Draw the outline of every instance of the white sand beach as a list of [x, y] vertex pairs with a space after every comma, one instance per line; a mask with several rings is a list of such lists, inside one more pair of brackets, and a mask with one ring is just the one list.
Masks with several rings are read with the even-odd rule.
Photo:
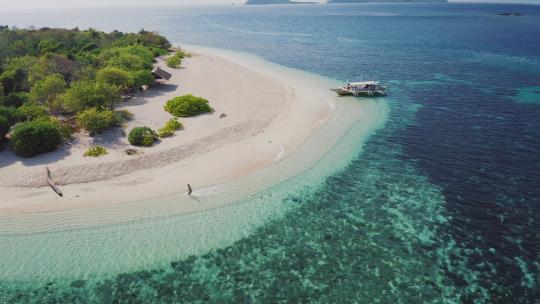
[[[294, 152], [321, 124], [329, 119], [335, 111], [334, 97], [328, 88], [309, 87], [309, 84], [291, 83], [287, 77], [282, 77], [270, 71], [245, 66], [203, 51], [196, 51], [192, 57], [185, 60], [181, 69], [168, 69], [161, 60], [158, 65], [174, 75], [168, 84], [156, 87], [121, 105], [136, 116], [122, 129], [112, 130], [92, 138], [84, 134], [77, 134], [74, 141], [54, 152], [28, 159], [16, 156], [8, 148], [0, 153], [0, 215], [53, 212], [64, 210], [107, 206], [142, 200], [184, 191], [188, 182], [194, 187], [196, 194], [199, 189], [233, 180], [264, 168]], [[207, 98], [215, 110], [213, 114], [181, 119], [185, 129], [149, 148], [137, 148], [143, 153], [135, 156], [127, 156], [124, 150], [131, 148], [125, 135], [132, 127], [145, 125], [157, 130], [172, 116], [162, 108], [169, 98], [189, 93]], [[88, 147], [97, 144], [107, 147], [109, 154], [99, 158], [82, 157]], [[51, 170], [52, 178], [60, 187], [64, 194], [63, 198], [58, 197], [47, 185], [45, 171], [47, 165]], [[222, 113], [227, 114], [225, 118], [219, 119]]]
[[[273, 64], [254, 56], [232, 52], [189, 46], [195, 55], [185, 61], [182, 69], [170, 70], [174, 75], [169, 85], [145, 93], [123, 106], [136, 115], [125, 129], [127, 133], [132, 126], [147, 125], [155, 129], [162, 126], [171, 116], [163, 110], [164, 103], [173, 96], [192, 93], [209, 99], [216, 112], [212, 114], [182, 120], [186, 129], [135, 156], [128, 156], [123, 151], [129, 147], [121, 129], [106, 133], [92, 140], [109, 149], [109, 154], [99, 159], [82, 158], [83, 151], [91, 144], [91, 138], [80, 134], [73, 144], [53, 153], [30, 159], [17, 158], [8, 151], [0, 152], [0, 187], [0, 257], [0, 279], [13, 281], [24, 280], [50, 280], [56, 278], [79, 278], [89, 273], [106, 275], [122, 273], [148, 267], [160, 267], [174, 260], [200, 254], [229, 245], [251, 233], [266, 222], [283, 214], [295, 206], [295, 198], [317, 189], [327, 178], [345, 167], [359, 153], [370, 134], [384, 124], [388, 110], [384, 100], [339, 98], [328, 89], [339, 83], [326, 78]], [[60, 199], [45, 183], [45, 166], [50, 167], [54, 181], [59, 184], [65, 196]], [[192, 197], [186, 194], [187, 182], [195, 188]], [[41, 248], [29, 255], [29, 248]], [[219, 119], [220, 113], [227, 113], [227, 118]], [[30, 270], [19, 265], [32, 265]]]

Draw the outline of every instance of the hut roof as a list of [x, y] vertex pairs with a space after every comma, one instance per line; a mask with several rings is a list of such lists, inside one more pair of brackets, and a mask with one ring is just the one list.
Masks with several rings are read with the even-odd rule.
[[151, 73], [153, 74], [155, 78], [159, 79], [163, 79], [169, 81], [172, 76], [173, 75], [165, 71], [158, 67], [155, 67], [152, 71]]

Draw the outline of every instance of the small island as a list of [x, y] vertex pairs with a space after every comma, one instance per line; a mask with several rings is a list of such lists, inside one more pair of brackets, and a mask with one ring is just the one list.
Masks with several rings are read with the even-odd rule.
[[445, 0], [328, 0], [327, 3], [395, 3], [404, 2], [423, 3], [446, 3], [449, 1]]
[[497, 15], [504, 16], [521, 16], [524, 14], [517, 12], [502, 12], [504, 13], [500, 13]]
[[258, 5], [277, 4], [313, 4], [317, 2], [302, 2], [298, 1], [280, 0], [249, 0], [244, 4], [249, 5]]
[[[4, 193], [0, 206], [0, 214], [47, 212], [122, 204], [179, 192], [179, 185], [192, 184], [195, 192], [199, 189], [234, 180], [272, 165], [278, 160], [296, 151], [306, 140], [319, 130], [319, 124], [336, 113], [327, 101], [334, 95], [324, 87], [313, 88], [310, 80], [285, 73], [267, 72], [242, 57], [194, 47], [188, 51], [171, 45], [167, 39], [157, 33], [143, 30], [137, 33], [105, 32], [94, 30], [43, 28], [20, 29], [3, 26], [0, 33], [0, 63], [0, 192]], [[191, 212], [200, 205], [186, 204], [182, 212]], [[327, 139], [320, 144], [329, 145]], [[312, 90], [318, 90], [315, 98]]]

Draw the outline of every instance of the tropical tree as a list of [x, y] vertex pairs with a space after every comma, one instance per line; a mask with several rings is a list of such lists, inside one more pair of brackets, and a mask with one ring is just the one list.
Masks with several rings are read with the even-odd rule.
[[105, 83], [116, 86], [122, 91], [129, 91], [133, 86], [134, 81], [130, 73], [120, 68], [114, 67], [109, 66], [102, 69], [97, 72], [96, 76], [96, 80], [100, 82]]
[[36, 103], [44, 105], [52, 112], [58, 111], [58, 105], [55, 105], [55, 101], [58, 96], [66, 90], [66, 84], [64, 78], [59, 74], [54, 74], [45, 77], [45, 78], [35, 83], [30, 92], [30, 100]]
[[87, 108], [94, 107], [101, 107], [105, 106], [111, 108], [113, 108], [116, 103], [120, 101], [120, 95], [119, 91], [116, 87], [104, 82], [86, 81], [73, 82], [69, 89], [59, 97], [59, 102], [62, 108], [67, 111], [72, 113], [79, 112]]

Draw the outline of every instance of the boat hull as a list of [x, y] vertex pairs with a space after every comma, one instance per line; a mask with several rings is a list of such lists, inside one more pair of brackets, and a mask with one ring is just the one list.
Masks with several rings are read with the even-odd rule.
[[387, 94], [383, 91], [379, 90], [371, 91], [355, 91], [338, 88], [339, 89], [333, 89], [331, 90], [335, 92], [340, 96], [346, 96], [365, 97], [380, 97], [387, 96]]

